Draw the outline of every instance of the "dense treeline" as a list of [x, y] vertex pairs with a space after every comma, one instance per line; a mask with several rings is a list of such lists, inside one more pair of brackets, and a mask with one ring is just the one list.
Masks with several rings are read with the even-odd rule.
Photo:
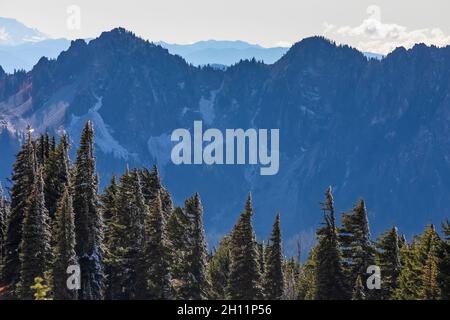
[[[252, 224], [253, 212], [251, 195], [247, 196], [245, 207], [233, 229], [211, 253], [207, 251], [203, 221], [203, 210], [200, 197], [197, 193], [185, 201], [183, 207], [174, 207], [170, 193], [162, 184], [156, 165], [151, 169], [127, 169], [119, 179], [113, 177], [108, 187], [99, 196], [94, 151], [94, 129], [89, 121], [83, 130], [75, 162], [69, 160], [69, 141], [67, 136], [62, 136], [59, 142], [45, 134], [33, 141], [30, 129], [13, 166], [12, 185], [8, 198], [0, 187], [0, 298], [5, 299], [356, 299], [450, 299], [450, 225], [448, 221], [442, 224], [443, 239], [433, 225], [427, 226], [422, 234], [408, 243], [394, 226], [373, 242], [370, 236], [366, 205], [361, 199], [350, 211], [342, 214], [340, 227], [336, 222], [335, 206], [331, 187], [327, 189], [322, 205], [323, 223], [317, 231], [317, 244], [312, 248], [306, 261], [300, 264], [300, 258], [288, 258], [283, 255], [280, 214], [276, 215], [271, 234], [267, 242], [257, 241]], [[75, 290], [67, 286], [68, 266], [80, 266], [80, 290]], [[369, 268], [377, 265], [382, 274], [378, 279]], [[380, 288], [372, 288], [367, 284], [375, 279], [381, 281]]]

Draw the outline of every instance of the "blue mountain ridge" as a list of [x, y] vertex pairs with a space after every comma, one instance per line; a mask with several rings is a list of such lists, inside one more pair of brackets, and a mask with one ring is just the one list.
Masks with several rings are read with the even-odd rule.
[[[165, 184], [179, 204], [188, 196], [198, 190], [204, 203], [206, 231], [211, 245], [232, 227], [244, 205], [246, 193], [252, 191], [255, 206], [254, 225], [260, 239], [267, 237], [276, 212], [281, 212], [286, 251], [293, 249], [296, 237], [301, 237], [305, 246], [311, 245], [315, 230], [323, 219], [319, 204], [327, 186], [332, 184], [338, 213], [349, 209], [361, 196], [366, 199], [372, 231], [375, 235], [395, 224], [408, 236], [420, 232], [427, 223], [440, 224], [448, 215], [447, 197], [450, 191], [450, 140], [449, 136], [450, 102], [450, 47], [440, 48], [417, 45], [409, 50], [399, 48], [381, 60], [368, 59], [360, 52], [347, 46], [339, 46], [321, 37], [307, 38], [294, 45], [278, 61], [269, 65], [253, 60], [242, 61], [222, 71], [207, 67], [195, 67], [160, 46], [141, 39], [121, 28], [116, 28], [87, 43], [82, 40], [73, 41], [67, 51], [62, 52], [56, 60], [42, 58], [30, 72], [20, 72], [10, 75], [0, 71], [0, 176], [4, 179], [9, 176], [14, 153], [22, 136], [27, 123], [31, 123], [36, 133], [47, 131], [57, 134], [67, 130], [75, 150], [83, 124], [88, 120], [93, 121], [96, 132], [96, 153], [102, 188], [106, 185], [112, 173], [122, 173], [126, 165], [135, 166], [158, 164]], [[249, 165], [231, 166], [174, 166], [170, 160], [170, 133], [177, 128], [192, 128], [194, 120], [203, 120], [205, 128], [280, 128], [280, 172], [274, 176], [259, 176], [259, 167]]]

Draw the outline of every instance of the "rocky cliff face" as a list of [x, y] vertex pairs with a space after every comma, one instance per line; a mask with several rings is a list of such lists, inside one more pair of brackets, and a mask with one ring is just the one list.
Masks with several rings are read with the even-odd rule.
[[[7, 75], [0, 71], [0, 172], [2, 180], [9, 175], [12, 155], [27, 123], [31, 123], [37, 132], [49, 131], [57, 134], [66, 130], [76, 146], [83, 123], [89, 119], [94, 121], [99, 170], [104, 184], [113, 172], [120, 173], [125, 166], [159, 164], [165, 182], [178, 202], [195, 191], [200, 191], [205, 207], [205, 219], [210, 239], [229, 230], [243, 206], [246, 192], [253, 191], [255, 206], [255, 225], [259, 234], [265, 238], [275, 212], [281, 212], [285, 236], [288, 240], [299, 233], [310, 234], [322, 219], [319, 204], [326, 187], [331, 184], [334, 188], [338, 211], [349, 209], [360, 197], [366, 198], [373, 232], [377, 233], [395, 223], [408, 234], [418, 232], [426, 222], [440, 223], [448, 214], [449, 207], [447, 201], [450, 190], [450, 47], [440, 49], [417, 44], [412, 50], [398, 49], [382, 60], [369, 60], [361, 53], [348, 47], [339, 47], [321, 37], [308, 38], [296, 44], [276, 63], [267, 65], [253, 61], [244, 61], [222, 71], [211, 68], [196, 68], [161, 47], [145, 41], [122, 29], [115, 29], [88, 43], [76, 41], [55, 60], [41, 59], [31, 72]], [[203, 120], [204, 126], [218, 128], [280, 128], [280, 172], [274, 176], [259, 176], [259, 168], [250, 165], [230, 166], [174, 166], [170, 160], [170, 133], [177, 128], [191, 128], [194, 120]]]

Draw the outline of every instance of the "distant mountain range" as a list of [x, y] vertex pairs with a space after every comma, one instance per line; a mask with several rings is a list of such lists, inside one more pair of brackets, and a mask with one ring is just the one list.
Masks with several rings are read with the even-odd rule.
[[[178, 203], [195, 191], [200, 192], [205, 208], [205, 221], [210, 242], [229, 230], [243, 207], [246, 193], [252, 190], [255, 207], [255, 226], [258, 233], [265, 236], [276, 212], [281, 212], [287, 248], [298, 234], [309, 240], [322, 217], [319, 204], [328, 185], [333, 185], [338, 213], [348, 209], [361, 197], [365, 197], [374, 234], [391, 225], [397, 224], [407, 235], [420, 232], [425, 223], [439, 223], [449, 215], [448, 197], [450, 190], [450, 47], [440, 48], [417, 45], [409, 50], [399, 48], [381, 60], [368, 59], [360, 52], [347, 46], [338, 46], [322, 37], [312, 37], [295, 44], [277, 61], [270, 65], [254, 61], [243, 61], [222, 71], [215, 68], [194, 67], [161, 46], [145, 41], [119, 27], [90, 41], [76, 40], [54, 60], [42, 58], [30, 72], [18, 72], [11, 76], [0, 70], [0, 176], [5, 184], [11, 170], [11, 165], [26, 126], [29, 122], [37, 133], [47, 131], [58, 134], [66, 130], [76, 146], [84, 122], [92, 119], [96, 132], [96, 151], [102, 186], [106, 184], [112, 173], [121, 173], [126, 166], [159, 165], [164, 181]], [[170, 133], [177, 128], [192, 128], [193, 120], [203, 120], [205, 127], [224, 128], [280, 128], [280, 172], [274, 176], [260, 176], [258, 168], [249, 165], [231, 166], [174, 166], [170, 160]]]
[[[52, 59], [57, 58], [61, 52], [68, 49], [70, 45], [70, 40], [64, 39], [53, 39], [38, 30], [30, 28], [15, 19], [3, 18], [0, 17], [0, 64], [7, 73], [12, 73], [16, 70], [22, 69], [29, 72], [42, 56]], [[170, 53], [178, 55], [184, 58], [187, 62], [197, 66], [210, 64], [214, 67], [221, 70], [242, 60], [254, 58], [259, 61], [263, 61], [267, 64], [271, 64], [277, 61], [290, 49], [286, 47], [276, 47], [266, 48], [256, 44], [252, 44], [242, 41], [229, 41], [209, 40], [207, 41], [201, 41], [191, 44], [171, 44], [161, 41], [156, 43], [169, 50]], [[381, 59], [382, 55], [367, 53], [367, 57], [372, 58]]]

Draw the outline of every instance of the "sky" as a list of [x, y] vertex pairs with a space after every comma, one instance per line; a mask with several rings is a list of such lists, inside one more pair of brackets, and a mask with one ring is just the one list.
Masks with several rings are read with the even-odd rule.
[[0, 0], [0, 17], [14, 18], [55, 38], [62, 37], [71, 39], [97, 37], [101, 32], [120, 26], [132, 31], [145, 39], [185, 44], [207, 39], [226, 40], [241, 40], [267, 47], [280, 46], [288, 46], [308, 36], [323, 35], [340, 43], [348, 44], [361, 50], [386, 54], [398, 46], [410, 47], [415, 43], [421, 42], [441, 46], [450, 44], [450, 0], [338, 0], [185, 0], [94, 0]]

